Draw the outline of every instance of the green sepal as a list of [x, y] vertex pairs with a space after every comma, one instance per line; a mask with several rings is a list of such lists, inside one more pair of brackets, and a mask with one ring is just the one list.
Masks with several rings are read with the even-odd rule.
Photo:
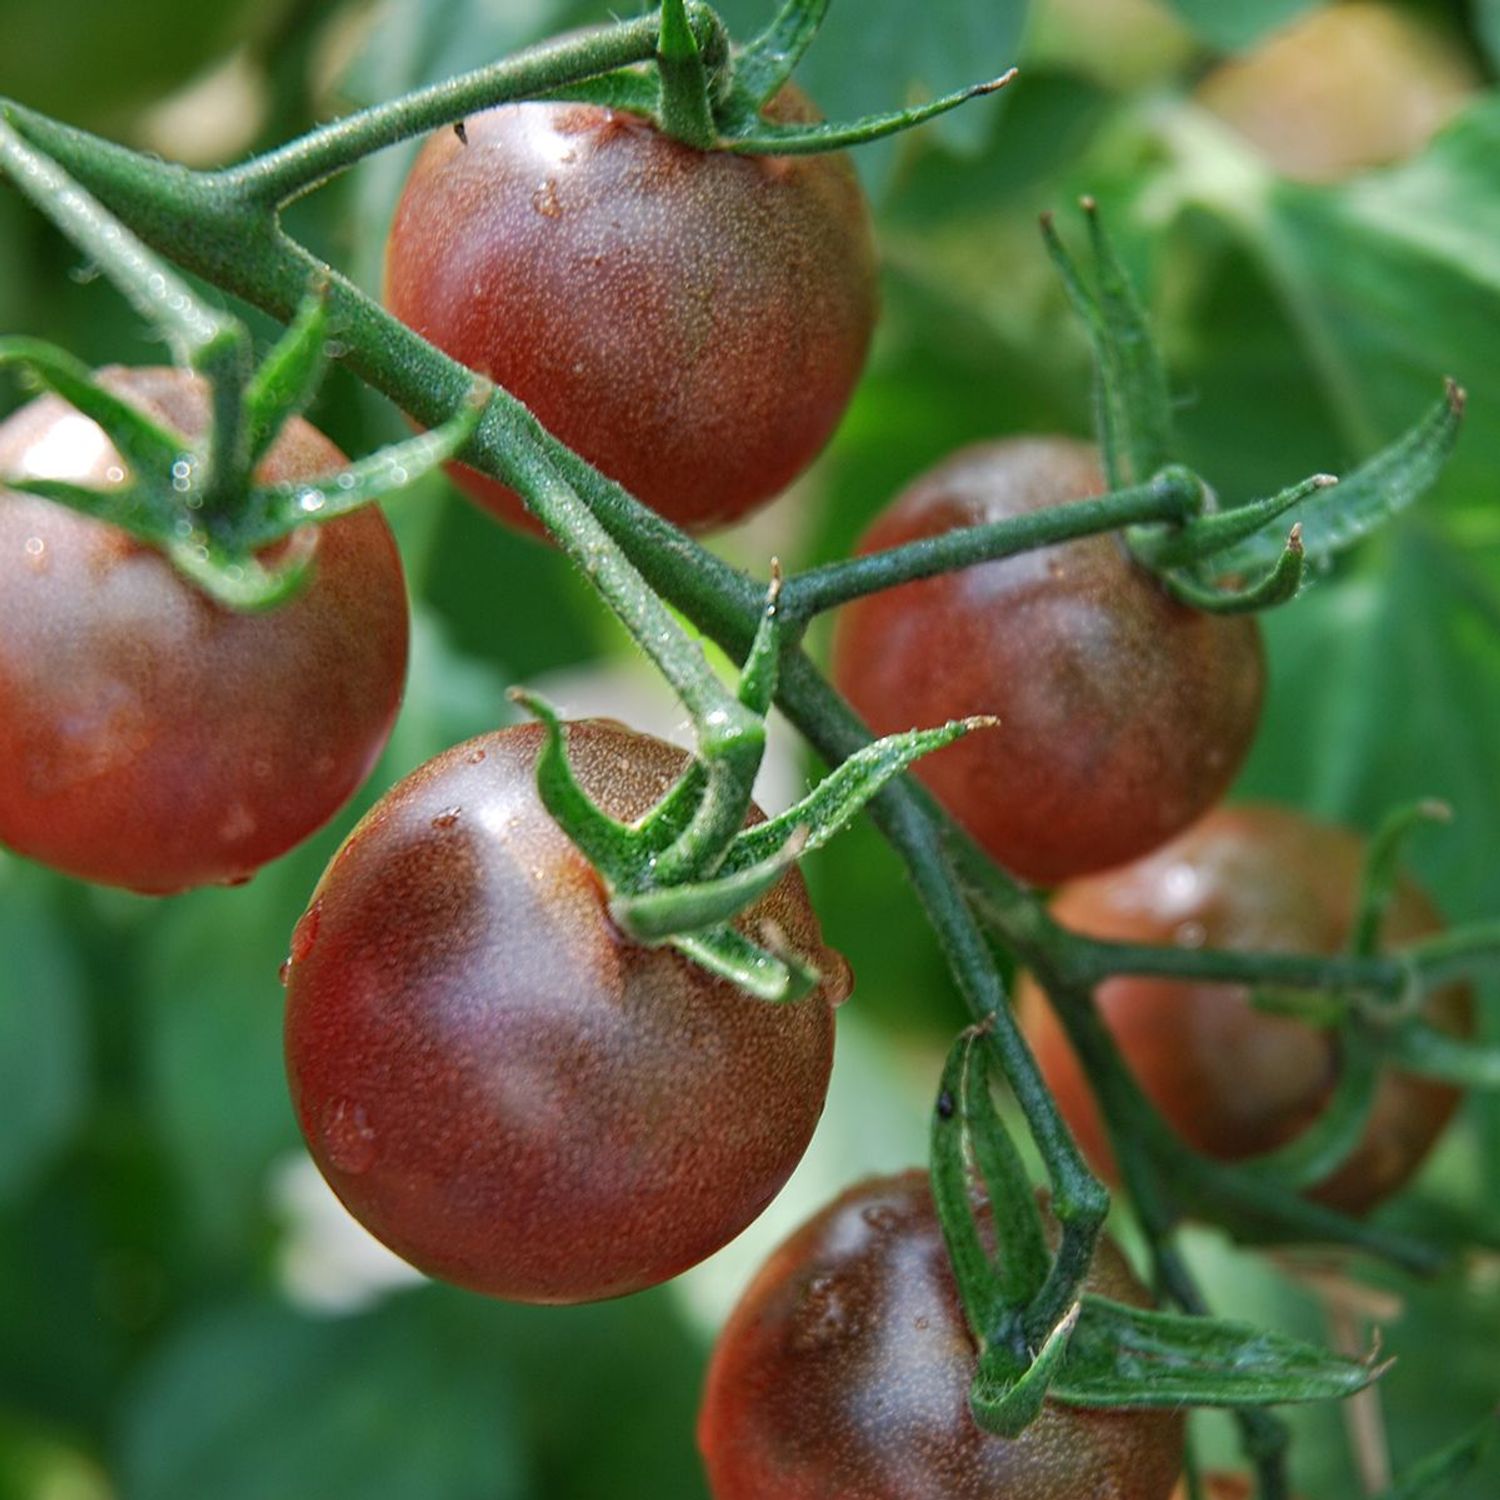
[[774, 700], [784, 636], [779, 607], [784, 579], [779, 560], [773, 558], [764, 608], [755, 635], [741, 671], [738, 695], [741, 704], [762, 718], [769, 712]]
[[137, 408], [100, 385], [89, 368], [69, 352], [34, 338], [18, 337], [0, 338], [0, 365], [18, 365], [34, 383], [58, 395], [102, 429], [134, 476], [168, 472], [190, 445]]
[[1131, 1307], [1087, 1293], [1082, 1300], [1082, 1312], [1050, 1394], [1065, 1404], [1092, 1408], [1201, 1406], [1212, 1407], [1263, 1406], [1344, 1397], [1363, 1389], [1380, 1377], [1386, 1367], [1368, 1360], [1352, 1360], [1289, 1337], [1244, 1323]]
[[[979, 1350], [986, 1351], [1008, 1315], [1014, 1324], [1045, 1276], [1049, 1261], [1035, 1196], [989, 1096], [988, 1045], [984, 1030], [972, 1027], [960, 1035], [946, 1059], [932, 1118], [930, 1138], [930, 1181], [936, 1210], [967, 1324]], [[984, 1247], [976, 1211], [972, 1150], [1002, 1249], [998, 1264]], [[997, 1130], [980, 1162], [975, 1137]], [[1005, 1214], [1016, 1254], [1011, 1257], [999, 1218]]]
[[788, 956], [772, 954], [732, 927], [726, 925], [698, 932], [677, 934], [667, 940], [666, 945], [680, 952], [704, 969], [732, 983], [753, 997], [771, 1003], [790, 1003], [803, 998], [817, 987], [820, 977], [816, 971]]
[[667, 134], [688, 145], [703, 150], [713, 147], [718, 133], [712, 109], [709, 73], [687, 15], [684, 0], [662, 0], [659, 38], [657, 46], [657, 65], [660, 84], [658, 115], [661, 127]]
[[1086, 284], [1077, 263], [1061, 241], [1052, 214], [1043, 215], [1041, 231], [1073, 307], [1086, 327], [1095, 350], [1097, 419], [1106, 475], [1112, 491], [1141, 483], [1173, 461], [1171, 407], [1164, 365], [1138, 298], [1105, 231], [1095, 202], [1087, 197], [1081, 203], [1089, 225], [1097, 292]]
[[1381, 1500], [1439, 1500], [1473, 1472], [1495, 1442], [1499, 1414], [1492, 1412], [1456, 1441], [1421, 1461], [1385, 1492]]
[[[1293, 526], [1284, 544], [1282, 553], [1271, 571], [1255, 583], [1241, 587], [1221, 586], [1194, 576], [1185, 570], [1175, 570], [1159, 575], [1163, 586], [1178, 602], [1206, 613], [1229, 615], [1260, 612], [1288, 603], [1299, 593], [1305, 572], [1306, 560], [1299, 526]], [[1219, 573], [1221, 564], [1215, 559], [1214, 571]]]
[[1037, 1419], [1067, 1356], [1072, 1335], [1082, 1313], [1082, 1303], [1076, 1303], [1049, 1333], [1035, 1357], [1019, 1376], [990, 1370], [992, 1350], [981, 1356], [968, 1396], [971, 1413], [982, 1430], [1013, 1440]]
[[306, 412], [327, 371], [329, 319], [326, 281], [319, 280], [309, 291], [293, 320], [253, 374], [244, 392], [244, 408], [248, 426], [250, 467], [252, 471], [266, 455], [289, 420]]
[[756, 112], [769, 102], [790, 78], [816, 36], [827, 14], [830, 0], [787, 0], [775, 19], [734, 58], [736, 89]]
[[[1453, 450], [1461, 428], [1465, 402], [1464, 392], [1450, 380], [1443, 396], [1404, 436], [1348, 475], [1333, 490], [1310, 498], [1296, 518], [1302, 526], [1303, 544], [1310, 559], [1319, 563], [1343, 553], [1426, 494], [1437, 481]], [[1217, 556], [1216, 565], [1222, 572], [1251, 572], [1275, 562], [1276, 540], [1261, 533]]]
[[972, 730], [992, 727], [999, 722], [986, 716], [952, 722], [935, 729], [906, 731], [869, 743], [824, 777], [807, 797], [783, 814], [739, 833], [721, 866], [727, 872], [757, 863], [785, 842], [795, 828], [806, 828], [806, 853], [821, 847], [845, 827], [884, 786], [921, 757], [954, 742]]
[[659, 854], [678, 840], [690, 825], [703, 798], [707, 785], [707, 774], [702, 762], [695, 758], [666, 796], [634, 825], [644, 856], [651, 857]]
[[978, 98], [993, 94], [1007, 85], [1018, 73], [1013, 68], [1001, 76], [907, 110], [872, 114], [850, 122], [774, 123], [766, 120], [749, 101], [732, 99], [719, 116], [719, 149], [743, 155], [785, 155], [818, 154], [864, 144], [914, 127]]
[[710, 881], [654, 888], [638, 893], [618, 892], [610, 902], [610, 911], [616, 922], [635, 941], [653, 945], [681, 933], [698, 931], [728, 922], [775, 887], [796, 863], [805, 842], [798, 831], [780, 849], [763, 861]]
[[1451, 822], [1453, 810], [1446, 804], [1430, 798], [1392, 810], [1386, 817], [1370, 842], [1364, 863], [1350, 949], [1356, 956], [1370, 956], [1379, 952], [1381, 931], [1387, 913], [1397, 894], [1401, 861], [1411, 836], [1425, 824]]
[[1500, 1047], [1488, 1046], [1454, 1037], [1425, 1021], [1415, 1020], [1405, 1024], [1394, 1033], [1390, 1043], [1390, 1054], [1393, 1062], [1405, 1071], [1460, 1087], [1488, 1090], [1500, 1089]]
[[311, 480], [292, 481], [256, 486], [238, 530], [243, 547], [260, 548], [302, 525], [326, 523], [411, 484], [456, 457], [468, 443], [478, 425], [493, 387], [480, 381], [469, 404], [441, 427], [389, 445], [333, 475]]
[[168, 540], [163, 549], [172, 565], [218, 605], [239, 613], [257, 613], [277, 608], [299, 593], [311, 578], [317, 536], [310, 529], [292, 534], [282, 556], [270, 567], [253, 555], [226, 552], [201, 531], [189, 538]]
[[601, 875], [612, 884], [632, 868], [636, 860], [633, 830], [607, 814], [593, 801], [575, 778], [567, 752], [565, 725], [553, 706], [540, 696], [522, 689], [511, 689], [509, 697], [542, 723], [545, 733], [535, 770], [538, 792], [548, 812]]
[[[1133, 528], [1126, 534], [1133, 554], [1147, 567], [1160, 570], [1213, 561], [1214, 555], [1263, 530], [1310, 496], [1337, 485], [1336, 477], [1319, 473], [1271, 497], [1225, 511], [1207, 512], [1180, 527]], [[1278, 546], [1284, 548], [1284, 540], [1278, 528]], [[1225, 572], [1217, 566], [1202, 571]]]

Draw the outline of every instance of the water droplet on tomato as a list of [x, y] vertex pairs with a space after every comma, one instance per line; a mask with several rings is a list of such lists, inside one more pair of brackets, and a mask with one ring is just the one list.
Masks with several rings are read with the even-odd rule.
[[321, 922], [322, 904], [321, 899], [314, 902], [297, 923], [292, 935], [290, 961], [294, 963], [303, 961], [310, 955], [316, 943]]
[[431, 821], [431, 825], [434, 829], [446, 830], [451, 828], [457, 824], [461, 816], [461, 809], [457, 807], [451, 807], [434, 816]]
[[363, 1107], [348, 1100], [339, 1100], [323, 1119], [321, 1134], [327, 1160], [337, 1170], [352, 1174], [364, 1173], [373, 1165], [377, 1154], [377, 1144], [375, 1132]]
[[812, 1277], [804, 1289], [795, 1323], [794, 1346], [800, 1349], [814, 1349], [841, 1339], [848, 1330], [849, 1319], [837, 1278], [826, 1275]]
[[541, 216], [555, 219], [561, 217], [563, 210], [558, 198], [556, 181], [548, 178], [539, 185], [533, 195], [533, 206]]
[[281, 986], [285, 988], [289, 981], [292, 965], [292, 961], [290, 957], [282, 962], [279, 968], [278, 975]]

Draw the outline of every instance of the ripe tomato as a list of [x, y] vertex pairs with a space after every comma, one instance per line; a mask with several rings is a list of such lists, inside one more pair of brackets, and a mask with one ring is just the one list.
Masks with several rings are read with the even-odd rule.
[[[115, 528], [45, 500], [0, 489], [0, 811], [0, 844], [81, 878], [162, 895], [202, 884], [239, 882], [314, 832], [344, 804], [372, 768], [399, 709], [407, 659], [408, 615], [400, 557], [382, 516], [369, 507], [321, 527], [310, 586], [283, 608], [259, 615], [234, 614], [210, 602], [153, 550]], [[43, 397], [0, 424], [0, 475], [54, 478], [101, 486], [124, 476], [120, 458], [99, 428], [56, 397]], [[210, 421], [205, 390], [185, 371], [168, 369], [108, 369], [102, 383], [185, 435], [200, 434]], [[325, 437], [301, 420], [289, 424], [260, 471], [270, 481], [330, 474], [347, 461]]]
[[[913, 1171], [856, 1185], [800, 1229], [763, 1266], [722, 1331], [710, 1365], [698, 1433], [714, 1500], [811, 1500], [834, 1496], [881, 1500], [1064, 1500], [1107, 1495], [1114, 1500], [1167, 1500], [1182, 1466], [1184, 1435], [1180, 1412], [1083, 1410], [1049, 1402], [1040, 1418], [1016, 1441], [985, 1434], [972, 1420], [967, 1399], [976, 1364], [925, 1171]], [[1112, 1243], [1103, 1242], [1087, 1281], [1090, 1291], [1135, 1305], [1150, 1306], [1150, 1298]]]
[[[1275, 807], [1220, 808], [1174, 842], [1134, 865], [1070, 885], [1055, 898], [1054, 915], [1068, 928], [1100, 938], [1150, 944], [1334, 953], [1348, 944], [1363, 858], [1362, 844], [1351, 834]], [[1339, 1074], [1338, 1044], [1332, 1033], [1253, 1008], [1243, 987], [1120, 975], [1098, 987], [1099, 1009], [1144, 1090], [1187, 1141], [1210, 1156], [1233, 1161], [1281, 1147], [1299, 1134], [1322, 1111]], [[1415, 1171], [1451, 1117], [1458, 1095], [1448, 1087], [1392, 1071], [1382, 1079], [1365, 1137], [1349, 1161], [1310, 1195], [1349, 1212], [1364, 1211], [1396, 1191]], [[1028, 1037], [1063, 1113], [1090, 1158], [1108, 1173], [1112, 1167], [1107, 1138], [1082, 1072], [1045, 998], [1028, 979], [1018, 999]], [[1386, 920], [1385, 941], [1404, 943], [1441, 930], [1439, 915], [1418, 888], [1404, 882]], [[1431, 998], [1430, 1017], [1450, 1030], [1466, 1030], [1470, 1019], [1470, 993], [1456, 986]]]
[[[1256, 1492], [1250, 1480], [1242, 1475], [1222, 1473], [1204, 1475], [1204, 1500], [1254, 1500]], [[1189, 1500], [1187, 1485], [1185, 1480], [1173, 1494], [1173, 1500]]]
[[[924, 758], [915, 771], [996, 860], [1023, 878], [1046, 884], [1122, 863], [1157, 846], [1198, 817], [1219, 797], [1240, 764], [1258, 720], [1265, 673], [1258, 627], [1245, 617], [1210, 616], [1178, 605], [1106, 534], [908, 584], [855, 602], [843, 611], [835, 646], [835, 680], [878, 734], [980, 713], [998, 715], [1000, 726]], [[966, 448], [919, 479], [877, 520], [860, 544], [866, 553], [1094, 495], [1105, 489], [1093, 449], [1062, 438], [1029, 438]]]
[[[467, 145], [449, 129], [432, 136], [412, 171], [397, 210], [387, 253], [386, 299], [394, 314], [466, 365], [491, 377], [527, 404], [550, 431], [667, 518], [696, 531], [730, 522], [781, 492], [814, 458], [835, 428], [861, 370], [876, 311], [876, 266], [867, 208], [850, 165], [839, 156], [748, 158], [684, 147], [639, 117], [587, 105], [534, 103], [498, 107], [466, 121]], [[511, 490], [462, 468], [457, 476], [468, 493], [504, 520], [538, 530]], [[806, 99], [787, 89], [771, 112], [777, 119], [812, 118]]]
[[1397, 5], [1357, 1], [1316, 8], [1276, 32], [1253, 51], [1214, 70], [1199, 88], [1199, 100], [1236, 130], [1283, 176], [1309, 183], [1335, 183], [1365, 169], [1411, 158], [1480, 90], [1480, 77], [1456, 36], [1433, 19]]
[[[575, 1302], [626, 1294], [672, 1277], [729, 1241], [763, 1210], [799, 1161], [824, 1105], [833, 1045], [832, 1005], [848, 992], [845, 963], [824, 946], [800, 876], [793, 872], [743, 918], [749, 932], [770, 927], [825, 975], [820, 991], [783, 1006], [754, 999], [670, 950], [631, 944], [611, 923], [600, 878], [541, 805], [533, 774], [542, 731], [531, 724], [485, 735], [437, 757], [393, 789], [361, 823], [330, 866], [294, 936], [288, 975], [286, 1053], [294, 1103], [314, 1159], [347, 1207], [376, 1236], [423, 1271], [474, 1290], [525, 1302]], [[658, 800], [686, 765], [685, 752], [604, 720], [570, 725], [569, 751], [582, 784], [616, 818], [636, 819]]]

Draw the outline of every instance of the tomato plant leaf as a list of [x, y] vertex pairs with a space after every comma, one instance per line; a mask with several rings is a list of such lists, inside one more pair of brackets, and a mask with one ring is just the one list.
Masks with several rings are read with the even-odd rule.
[[618, 70], [550, 91], [541, 97], [547, 100], [589, 103], [608, 109], [625, 111], [650, 118], [655, 116], [660, 103], [660, 87], [658, 81], [649, 73], [637, 67]]
[[1492, 1414], [1450, 1445], [1418, 1463], [1384, 1494], [1383, 1500], [1436, 1500], [1450, 1493], [1454, 1486], [1470, 1474], [1495, 1443], [1498, 1419]]
[[1130, 1307], [1089, 1294], [1083, 1298], [1083, 1312], [1052, 1390], [1054, 1398], [1069, 1404], [1091, 1407], [1258, 1406], [1341, 1397], [1365, 1388], [1383, 1373], [1382, 1366], [1339, 1356], [1293, 1338], [1242, 1323]]
[[729, 981], [755, 998], [774, 1003], [795, 1001], [811, 991], [819, 981], [816, 973], [786, 956], [769, 953], [731, 926], [724, 925], [699, 932], [674, 934], [666, 943], [711, 972]]
[[1050, 1332], [1033, 1360], [1019, 1377], [992, 1374], [988, 1368], [990, 1351], [981, 1356], [979, 1368], [969, 1390], [969, 1405], [976, 1421], [983, 1430], [1008, 1438], [1018, 1437], [1039, 1415], [1067, 1354], [1071, 1337], [1082, 1313], [1082, 1303], [1076, 1303]]
[[288, 420], [305, 412], [319, 388], [328, 365], [328, 317], [325, 286], [319, 282], [309, 292], [293, 321], [257, 368], [247, 386], [244, 399], [249, 431], [249, 452], [252, 468], [265, 456]]
[[1314, 0], [1237, 0], [1231, 5], [1219, 0], [1168, 0], [1172, 7], [1203, 41], [1221, 50], [1232, 52], [1244, 49], [1272, 30], [1291, 20], [1312, 6]]

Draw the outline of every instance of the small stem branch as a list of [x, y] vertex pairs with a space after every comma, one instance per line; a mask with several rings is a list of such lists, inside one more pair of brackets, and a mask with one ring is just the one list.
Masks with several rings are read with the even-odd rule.
[[996, 522], [956, 530], [891, 549], [824, 565], [788, 579], [783, 594], [783, 611], [789, 619], [804, 622], [825, 611], [858, 598], [903, 584], [1062, 542], [1147, 522], [1180, 522], [1186, 518], [1196, 491], [1182, 475], [1166, 472], [1146, 484]]
[[658, 15], [654, 14], [533, 47], [495, 64], [356, 113], [220, 176], [224, 187], [264, 205], [281, 205], [356, 163], [372, 152], [463, 119], [468, 115], [509, 101], [538, 97], [563, 86], [653, 58], [660, 29]]

